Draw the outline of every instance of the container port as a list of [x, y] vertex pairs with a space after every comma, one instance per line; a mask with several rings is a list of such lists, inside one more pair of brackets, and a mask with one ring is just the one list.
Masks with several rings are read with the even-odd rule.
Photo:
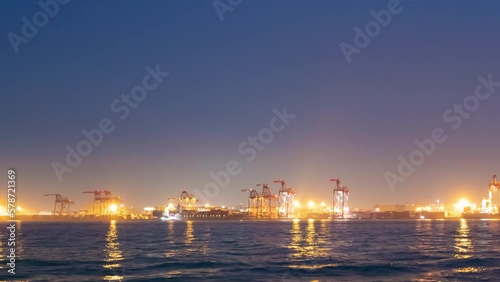
[[[76, 202], [61, 194], [56, 193], [44, 194], [45, 198], [53, 198], [52, 211], [33, 211], [17, 206], [17, 220], [51, 221], [106, 220], [114, 219], [121, 220], [257, 220], [265, 221], [276, 220], [311, 219], [334, 220], [343, 219], [347, 220], [366, 219], [382, 220], [395, 219], [451, 219], [455, 218], [478, 219], [500, 219], [499, 207], [500, 201], [500, 183], [494, 174], [488, 185], [488, 192], [487, 196], [482, 197], [481, 204], [477, 205], [464, 198], [453, 204], [443, 203], [438, 200], [430, 204], [376, 204], [370, 209], [351, 209], [349, 205], [349, 188], [341, 183], [341, 179], [335, 178], [328, 180], [333, 186], [327, 188], [332, 190], [330, 205], [325, 202], [317, 203], [313, 201], [301, 203], [295, 189], [288, 186], [285, 180], [273, 180], [271, 185], [264, 183], [258, 183], [252, 188], [240, 189], [246, 196], [246, 205], [242, 203], [237, 207], [221, 206], [212, 206], [207, 203], [200, 203], [197, 196], [183, 190], [178, 197], [168, 197], [166, 204], [138, 209], [131, 206], [127, 206], [122, 198], [114, 194], [109, 190], [89, 190], [81, 193], [92, 195], [92, 199], [85, 210], [72, 210]], [[0, 219], [8, 220], [7, 214], [4, 208], [0, 206]]]

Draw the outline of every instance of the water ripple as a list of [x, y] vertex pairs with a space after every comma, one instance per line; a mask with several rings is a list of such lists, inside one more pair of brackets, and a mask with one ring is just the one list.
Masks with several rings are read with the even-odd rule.
[[[500, 258], [500, 221], [474, 221], [456, 220], [434, 221], [426, 220], [404, 221], [310, 221], [248, 222], [231, 221], [209, 222], [124, 222], [48, 223], [22, 222], [22, 236], [17, 237], [22, 248], [17, 269], [18, 279], [34, 281], [161, 281], [166, 279], [184, 281], [400, 281], [448, 281], [497, 280], [500, 269], [498, 262]], [[5, 250], [6, 245], [2, 242], [1, 263], [6, 264]], [[0, 224], [0, 238], [5, 238], [5, 224]], [[8, 279], [3, 272], [0, 279]]]

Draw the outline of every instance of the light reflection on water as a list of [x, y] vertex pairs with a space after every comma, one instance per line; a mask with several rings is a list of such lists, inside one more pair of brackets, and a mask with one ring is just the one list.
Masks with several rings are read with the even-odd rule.
[[166, 252], [164, 253], [165, 257], [175, 257], [179, 252], [178, 250], [174, 249], [175, 239], [174, 221], [169, 221], [167, 222], [168, 226], [166, 246]]
[[121, 265], [120, 263], [123, 259], [122, 251], [120, 249], [120, 244], [118, 240], [117, 229], [115, 220], [111, 220], [108, 232], [106, 236], [106, 246], [104, 250], [105, 254], [104, 265], [103, 263], [103, 268], [108, 269], [113, 271], [113, 275], [105, 275], [103, 279], [107, 281], [111, 281], [122, 280], [124, 277], [121, 275], [115, 275], [119, 270], [121, 273]]
[[[455, 238], [455, 244], [454, 248], [455, 252], [454, 258], [461, 260], [466, 259], [473, 258], [474, 247], [470, 235], [470, 229], [466, 220], [461, 218], [460, 222], [459, 227], [457, 231], [458, 235]], [[471, 267], [458, 268], [453, 270], [454, 273], [478, 273], [484, 269], [481, 267], [477, 267], [469, 266]]]
[[191, 221], [187, 221], [186, 224], [186, 229], [184, 234], [185, 236], [185, 243], [186, 245], [190, 245], [194, 239], [193, 230], [193, 222]]
[[24, 244], [23, 235], [22, 228], [23, 230], [23, 225], [22, 221], [18, 221], [20, 220], [16, 221], [16, 241], [15, 245], [16, 249], [16, 257], [19, 259], [23, 258], [24, 252]]
[[[180, 262], [187, 265], [198, 262], [201, 259], [203, 263], [207, 263], [213, 259], [209, 256], [211, 252], [210, 246], [211, 236], [209, 228], [198, 228], [199, 226], [196, 221], [168, 221], [167, 236], [164, 255], [168, 258], [166, 262], [176, 265]], [[171, 279], [177, 278], [182, 280], [183, 277], [187, 275], [202, 275], [208, 273], [215, 273], [219, 271], [219, 268], [203, 267], [202, 266], [194, 268], [185, 267], [183, 265], [179, 266], [175, 266], [175, 269], [166, 270], [162, 275], [162, 278]]]
[[[0, 228], [0, 262], [2, 262], [4, 261], [4, 257], [7, 257], [4, 255], [3, 248], [4, 237], [3, 232], [3, 228]], [[5, 268], [2, 266], [5, 264], [1, 263], [0, 264], [0, 269], [1, 269]]]
[[184, 239], [185, 249], [184, 251], [185, 255], [196, 253], [199, 251], [196, 245], [197, 244], [192, 244], [195, 239], [193, 232], [194, 232], [193, 223], [192, 221], [186, 221], [186, 224], [184, 234]]
[[202, 244], [199, 248], [199, 250], [201, 254], [207, 256], [208, 254], [209, 256], [212, 251], [209, 245], [212, 239], [210, 229], [209, 225], [204, 231], [203, 234], [204, 234], [202, 238], [201, 243]]
[[481, 271], [483, 269], [480, 267], [465, 267], [467, 268], [463, 268], [455, 269], [454, 272], [457, 273], [477, 273]]
[[[498, 243], [500, 236], [500, 221], [457, 220], [437, 221], [418, 220], [412, 221], [303, 221], [279, 222], [143, 222], [69, 223], [23, 223], [24, 256], [30, 259], [23, 260], [23, 273], [27, 281], [70, 281], [123, 280], [145, 281], [149, 279], [160, 281], [171, 278], [181, 281], [280, 281], [287, 277], [296, 281], [473, 281], [498, 281], [499, 266], [495, 262], [500, 259]], [[0, 231], [3, 235], [0, 247], [6, 252], [6, 223]], [[71, 229], [72, 233], [60, 233], [63, 228]]]
[[428, 256], [432, 258], [437, 250], [434, 243], [436, 239], [432, 234], [431, 224], [431, 220], [417, 220], [415, 226], [415, 233], [417, 240], [414, 248], [409, 248]]
[[291, 256], [292, 260], [295, 259], [300, 258], [302, 254], [301, 247], [302, 249], [302, 243], [301, 245], [302, 238], [300, 228], [300, 223], [298, 220], [294, 220], [292, 224], [292, 228], [291, 233], [292, 236], [290, 245], [287, 247], [293, 251], [290, 256]]
[[454, 257], [458, 259], [467, 259], [473, 257], [472, 252], [473, 254], [474, 248], [469, 233], [469, 227], [465, 219], [461, 219], [459, 227], [457, 231], [457, 234], [455, 238], [455, 243], [454, 250], [455, 248], [455, 253]]
[[317, 244], [315, 242], [315, 228], [314, 221], [310, 220], [309, 219], [308, 224], [306, 230], [306, 243], [308, 243], [303, 246], [303, 256], [306, 258], [314, 258], [316, 255], [317, 248]]
[[[195, 222], [191, 221], [179, 222], [170, 221], [167, 222], [168, 226], [166, 231], [167, 233], [165, 245], [165, 250], [163, 255], [168, 258], [183, 257], [187, 255], [198, 254], [206, 254], [210, 253], [210, 249], [208, 245], [211, 239], [211, 236], [210, 232], [205, 232], [195, 235]], [[184, 228], [181, 234], [179, 228]]]
[[289, 266], [293, 269], [311, 270], [329, 267], [337, 266], [337, 264], [331, 263], [331, 249], [328, 247], [329, 243], [326, 238], [328, 230], [327, 231], [326, 222], [321, 221], [319, 231], [316, 226], [317, 222], [313, 220], [308, 220], [304, 235], [301, 231], [301, 223], [298, 221], [293, 221], [291, 233], [292, 235], [292, 239], [288, 247], [292, 252], [290, 255], [290, 259], [296, 262]]

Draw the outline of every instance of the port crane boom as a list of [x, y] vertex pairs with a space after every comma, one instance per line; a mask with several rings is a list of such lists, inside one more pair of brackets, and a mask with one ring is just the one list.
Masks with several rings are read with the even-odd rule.
[[[116, 210], [113, 211], [111, 208], [111, 205], [120, 203], [123, 200], [119, 197], [115, 196], [113, 196], [110, 190], [91, 190], [89, 191], [84, 191], [83, 194], [92, 194], [94, 195], [93, 204], [93, 214], [95, 217], [96, 213], [96, 207], [98, 207], [98, 211], [99, 211], [98, 215], [100, 216], [105, 215], [109, 215], [113, 212], [116, 212]], [[117, 208], [117, 206], [114, 207]]]
[[333, 207], [334, 207], [333, 211], [335, 216], [338, 217], [345, 218], [346, 215], [349, 211], [348, 205], [348, 201], [349, 189], [345, 186], [342, 185], [340, 179], [336, 178], [334, 178], [329, 180], [329, 182], [333, 182], [335, 186], [334, 185], [333, 194]]
[[483, 198], [481, 211], [482, 213], [495, 214], [499, 212], [500, 196], [500, 183], [497, 179], [497, 178], [496, 174], [492, 176], [492, 179], [489, 184], [488, 194], [488, 198]]
[[276, 180], [272, 182], [275, 184], [280, 184], [281, 186], [279, 192], [279, 216], [283, 218], [293, 218], [294, 216], [294, 199], [295, 193], [292, 187], [287, 187], [286, 182], [283, 180]]
[[256, 218], [260, 218], [261, 216], [262, 198], [257, 191], [257, 190], [251, 188], [249, 189], [243, 189], [240, 191], [245, 192], [249, 192], [248, 203], [248, 215]]
[[74, 204], [74, 201], [73, 201], [67, 197], [63, 197], [61, 194], [57, 194], [53, 193], [55, 194], [46, 194], [43, 196], [53, 196], [55, 197], [53, 213], [55, 215], [63, 216], [64, 215], [69, 215], [70, 213], [70, 208], [71, 204]]
[[260, 186], [262, 187], [261, 198], [262, 216], [266, 218], [275, 218], [277, 215], [276, 210], [278, 202], [278, 197], [272, 193], [268, 184], [260, 183], [261, 184], [256, 184], [256, 186]]

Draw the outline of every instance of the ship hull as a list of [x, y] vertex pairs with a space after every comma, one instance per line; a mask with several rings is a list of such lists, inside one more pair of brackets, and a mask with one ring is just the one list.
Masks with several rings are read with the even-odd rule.
[[492, 214], [474, 213], [464, 213], [463, 215], [462, 213], [462, 218], [467, 219], [500, 219], [500, 214]]
[[163, 221], [170, 221], [187, 220], [191, 221], [196, 220], [242, 220], [247, 218], [246, 214], [242, 214], [238, 213], [234, 214], [226, 210], [208, 210], [204, 211], [192, 210], [185, 210], [180, 213], [171, 214], [164, 214], [160, 219]]

